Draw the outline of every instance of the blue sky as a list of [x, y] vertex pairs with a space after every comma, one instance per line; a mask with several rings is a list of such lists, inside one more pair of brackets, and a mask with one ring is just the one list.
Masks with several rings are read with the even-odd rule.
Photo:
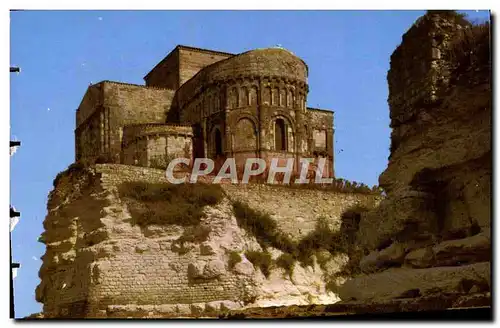
[[[386, 167], [389, 153], [389, 111], [387, 103], [388, 91], [386, 79], [390, 55], [400, 42], [402, 35], [424, 11], [150, 11], [28, 11], [11, 13], [11, 64], [22, 67], [21, 75], [11, 74], [11, 137], [22, 141], [22, 146], [11, 159], [11, 203], [23, 214], [12, 235], [14, 261], [22, 263], [15, 284], [16, 317], [22, 317], [41, 310], [41, 305], [34, 300], [35, 289], [39, 282], [38, 273], [41, 264], [40, 257], [45, 252], [44, 245], [36, 241], [42, 232], [47, 200], [54, 177], [74, 161], [74, 142], [75, 112], [89, 84], [104, 80], [114, 80], [143, 85], [142, 77], [178, 44], [236, 53], [252, 49], [280, 45], [292, 51], [307, 62], [309, 69], [309, 106], [335, 110], [335, 166], [337, 176], [371, 185], [377, 184], [378, 176]], [[471, 19], [488, 20], [489, 12], [467, 12]]]

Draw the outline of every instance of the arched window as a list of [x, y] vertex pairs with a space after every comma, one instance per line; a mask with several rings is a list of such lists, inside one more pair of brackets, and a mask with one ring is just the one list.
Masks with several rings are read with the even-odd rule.
[[265, 87], [263, 91], [263, 98], [262, 103], [266, 105], [270, 105], [271, 103], [271, 89], [269, 87]]
[[215, 155], [218, 156], [223, 155], [222, 139], [222, 135], [219, 129], [217, 127], [215, 130]]
[[229, 93], [228, 104], [228, 108], [231, 109], [236, 108], [237, 106], [238, 98], [238, 94], [237, 89], [233, 87], [233, 88], [230, 89]]
[[258, 104], [257, 103], [257, 88], [254, 86], [252, 86], [249, 91], [249, 104], [250, 106]]
[[279, 90], [278, 88], [274, 88], [272, 91], [272, 105], [277, 106], [279, 105]]
[[282, 119], [276, 119], [275, 124], [275, 149], [278, 151], [286, 151], [287, 147], [286, 142], [286, 128], [285, 121]]
[[286, 106], [286, 90], [284, 89], [280, 89], [279, 100], [279, 106]]
[[239, 97], [240, 95], [239, 103], [239, 107], [244, 107], [248, 106], [248, 92], [246, 87], [242, 87], [240, 91]]

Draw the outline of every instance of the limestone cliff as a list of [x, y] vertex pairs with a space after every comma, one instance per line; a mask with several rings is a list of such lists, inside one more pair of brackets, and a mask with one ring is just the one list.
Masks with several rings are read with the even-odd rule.
[[378, 181], [388, 194], [378, 208], [363, 215], [359, 227], [354, 253], [360, 258], [354, 278], [347, 281], [340, 289], [340, 297], [345, 301], [375, 302], [388, 299], [424, 297], [434, 295], [467, 294], [482, 293], [489, 296], [491, 245], [490, 237], [491, 189], [491, 75], [489, 25], [474, 26], [455, 12], [429, 12], [418, 20], [403, 37], [403, 42], [392, 55], [388, 77], [390, 93], [389, 98], [392, 133], [390, 162]]
[[[291, 189], [281, 186], [200, 186], [199, 192], [194, 185], [177, 186], [165, 184], [164, 171], [124, 165], [99, 164], [89, 168], [73, 165], [56, 178], [48, 203], [48, 211], [41, 240], [47, 247], [40, 272], [41, 282], [36, 291], [36, 299], [44, 304], [43, 317], [93, 317], [98, 318], [127, 317], [184, 317], [215, 316], [230, 309], [276, 305], [333, 303], [339, 300], [337, 295], [326, 289], [327, 277], [340, 270], [346, 258], [344, 253], [329, 254], [320, 266], [314, 256], [308, 266], [293, 261], [289, 267], [274, 265], [284, 252], [272, 245], [263, 245], [248, 227], [244, 229], [234, 213], [234, 203], [244, 201], [263, 213], [268, 213], [284, 236], [299, 240], [313, 230], [317, 219], [323, 216], [333, 229], [338, 229], [340, 214], [345, 208], [358, 204], [373, 207], [378, 201], [378, 196], [335, 193], [321, 190]], [[146, 194], [142, 188], [149, 185], [159, 187], [154, 193]], [[181, 196], [165, 192], [165, 188], [178, 188]], [[178, 219], [182, 210], [189, 214], [181, 221], [173, 222], [168, 220]], [[204, 206], [196, 207], [195, 202], [207, 201]], [[176, 205], [165, 210], [166, 203]]]

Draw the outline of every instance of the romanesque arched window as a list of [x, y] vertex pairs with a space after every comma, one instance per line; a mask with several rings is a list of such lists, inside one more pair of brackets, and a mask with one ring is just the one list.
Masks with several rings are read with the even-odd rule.
[[287, 102], [286, 100], [287, 105], [286, 106], [290, 108], [294, 107], [293, 106], [292, 103], [293, 105], [293, 95], [292, 90], [288, 90], [287, 95]]
[[258, 104], [257, 103], [257, 87], [253, 86], [249, 89], [249, 104], [250, 106]]
[[287, 150], [286, 137], [286, 125], [284, 120], [280, 118], [275, 120], [275, 129], [274, 133], [275, 141], [275, 149], [278, 151], [285, 151]]
[[284, 89], [280, 89], [279, 98], [279, 106], [285, 106], [286, 102], [286, 90]]
[[242, 87], [240, 91], [239, 98], [239, 105], [240, 107], [244, 107], [248, 106], [248, 91], [246, 87]]
[[230, 89], [228, 97], [228, 108], [232, 109], [237, 107], [238, 97], [238, 93], [236, 88], [234, 87]]
[[271, 103], [271, 89], [269, 87], [265, 87], [263, 91], [263, 96], [262, 103], [266, 105], [270, 105]]
[[274, 88], [272, 91], [272, 105], [277, 106], [278, 106], [279, 102], [279, 90], [278, 88]]

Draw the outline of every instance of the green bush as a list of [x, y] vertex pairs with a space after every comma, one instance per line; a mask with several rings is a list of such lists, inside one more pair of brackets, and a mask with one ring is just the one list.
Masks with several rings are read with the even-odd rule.
[[282, 253], [276, 260], [276, 265], [279, 267], [283, 268], [290, 276], [292, 275], [294, 266], [296, 262], [296, 260], [292, 254], [286, 253]]
[[[279, 231], [276, 222], [270, 218], [268, 214], [251, 209], [247, 204], [237, 201], [233, 205], [234, 212], [239, 225], [252, 234], [257, 240], [262, 248], [273, 247], [281, 250], [284, 254], [278, 259], [276, 264], [286, 269], [290, 266], [292, 262], [298, 261], [304, 266], [313, 265], [312, 255], [318, 255], [320, 251], [327, 251], [331, 254], [347, 251], [346, 237], [340, 232], [334, 231], [330, 228], [325, 218], [319, 218], [317, 223], [315, 229], [298, 242], [294, 241]], [[319, 258], [318, 261], [322, 266], [328, 260]]]
[[233, 203], [233, 210], [239, 226], [248, 231], [255, 236], [261, 247], [266, 248], [271, 246], [287, 252], [293, 252], [295, 249], [294, 244], [291, 239], [279, 232], [276, 222], [272, 219], [269, 214], [251, 209], [247, 204], [237, 201]]
[[454, 35], [450, 43], [449, 55], [453, 62], [454, 68], [453, 73], [453, 77], [457, 77], [473, 67], [477, 71], [483, 66], [490, 69], [491, 61], [491, 44], [490, 40], [491, 32], [491, 25], [487, 22], [485, 23], [471, 26], [468, 28], [463, 29]]
[[266, 278], [269, 277], [272, 264], [272, 258], [270, 253], [266, 251], [265, 252], [255, 251], [246, 251], [245, 254], [246, 258], [257, 268], [258, 267], [266, 277]]
[[381, 195], [381, 189], [377, 186], [370, 187], [363, 183], [353, 182], [342, 179], [334, 179], [332, 183], [328, 183], [320, 184], [315, 183], [313, 178], [308, 178], [310, 179], [309, 183], [296, 183], [295, 180], [299, 176], [290, 178], [290, 184], [276, 184], [272, 186], [274, 186], [297, 189], [321, 190], [328, 191], [343, 193], [372, 194], [370, 195]]
[[236, 264], [241, 262], [242, 260], [242, 258], [238, 251], [231, 251], [229, 255], [229, 259], [228, 264], [230, 269], [233, 269]]
[[130, 182], [122, 184], [119, 188], [120, 195], [127, 200], [133, 219], [133, 223], [143, 227], [152, 224], [164, 225], [171, 224], [176, 224], [184, 226], [189, 226], [199, 224], [201, 218], [204, 216], [203, 211], [204, 206], [209, 205], [215, 205], [222, 200], [224, 194], [219, 185], [198, 183], [196, 184], [178, 184], [178, 185], [162, 183]]
[[53, 187], [55, 188], [58, 183], [63, 176], [81, 172], [85, 169], [85, 165], [82, 163], [77, 161], [77, 162], [70, 164], [66, 170], [58, 173], [53, 181]]
[[163, 156], [155, 156], [150, 159], [149, 167], [159, 169], [166, 170], [168, 165], [168, 164], [165, 157]]
[[314, 230], [304, 237], [298, 244], [298, 253], [300, 262], [305, 265], [313, 265], [311, 256], [322, 250], [326, 250], [333, 254], [334, 253], [345, 251], [345, 246], [343, 243], [341, 234], [330, 229], [325, 218], [319, 218]]
[[169, 164], [173, 159], [177, 158], [176, 156], [171, 154], [166, 154], [168, 155], [158, 156], [153, 156], [150, 160], [150, 164], [148, 165], [152, 168], [166, 170]]
[[315, 255], [316, 255], [317, 261], [320, 267], [321, 267], [324, 271], [326, 267], [325, 266], [327, 262], [331, 259], [331, 253], [326, 250], [318, 250]]

